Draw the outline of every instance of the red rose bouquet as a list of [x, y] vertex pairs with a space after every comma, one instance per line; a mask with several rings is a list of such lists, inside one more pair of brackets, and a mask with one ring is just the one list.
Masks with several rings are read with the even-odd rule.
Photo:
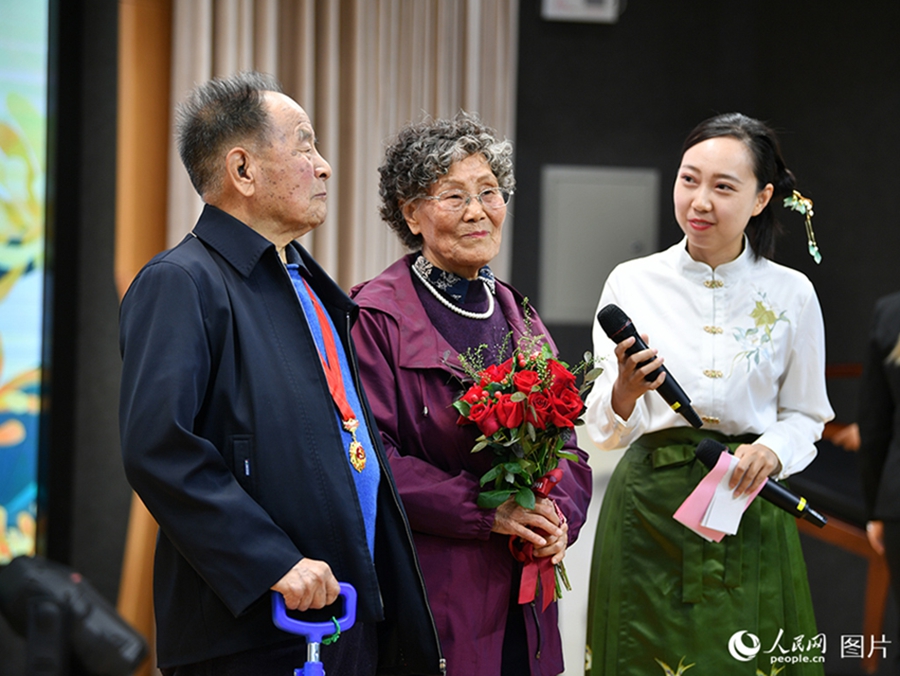
[[[453, 405], [460, 414], [459, 424], [475, 423], [483, 434], [476, 439], [472, 453], [490, 448], [494, 455], [493, 467], [479, 479], [483, 488], [477, 503], [481, 508], [494, 509], [511, 497], [525, 509], [534, 509], [537, 497], [546, 497], [562, 476], [561, 459], [579, 462], [579, 456], [563, 448], [575, 426], [580, 424], [584, 406], [582, 396], [603, 369], [595, 368], [590, 354], [574, 369], [557, 359], [542, 336], [524, 338], [509, 359], [498, 365], [478, 369], [472, 356], [460, 358], [475, 382]], [[561, 563], [552, 570], [547, 557], [536, 562], [531, 558], [530, 545], [523, 545], [512, 536], [511, 547], [515, 556], [526, 563], [520, 597], [520, 603], [534, 598], [538, 575], [547, 589], [547, 572], [555, 593], [544, 595], [544, 607], [561, 595], [561, 584], [570, 589], [564, 567]], [[587, 371], [580, 387], [575, 382], [580, 371]]]

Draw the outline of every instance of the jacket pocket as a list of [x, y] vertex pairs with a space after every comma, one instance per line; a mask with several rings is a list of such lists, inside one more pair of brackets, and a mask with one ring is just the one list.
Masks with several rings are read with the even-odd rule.
[[256, 497], [256, 468], [254, 463], [253, 444], [253, 435], [235, 435], [230, 438], [233, 471], [239, 483], [249, 495]]

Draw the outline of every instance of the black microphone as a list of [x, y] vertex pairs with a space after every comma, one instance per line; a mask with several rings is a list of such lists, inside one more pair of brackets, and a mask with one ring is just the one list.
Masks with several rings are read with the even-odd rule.
[[[612, 303], [602, 308], [597, 315], [598, 321], [610, 339], [619, 343], [630, 337], [636, 338], [634, 344], [625, 351], [629, 355], [648, 348], [634, 327], [629, 317], [617, 306]], [[690, 404], [690, 399], [667, 370], [665, 366], [661, 366], [645, 377], [648, 382], [653, 382], [663, 371], [667, 374], [665, 380], [656, 391], [660, 394], [673, 410], [681, 414], [693, 427], [699, 428], [703, 425], [702, 421]], [[644, 361], [638, 366], [642, 366], [649, 362]]]
[[[827, 523], [827, 518], [812, 509], [806, 499], [796, 495], [780, 484], [767, 478], [758, 495], [763, 498], [798, 518], [802, 518], [821, 528]], [[710, 470], [716, 465], [722, 451], [728, 452], [728, 447], [710, 438], [701, 441], [695, 451], [696, 455]]]

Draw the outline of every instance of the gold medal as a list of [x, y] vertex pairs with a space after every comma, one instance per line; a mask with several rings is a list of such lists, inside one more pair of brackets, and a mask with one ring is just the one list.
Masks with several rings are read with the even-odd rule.
[[355, 440], [350, 443], [349, 449], [350, 463], [357, 472], [362, 472], [366, 465], [366, 452], [362, 445], [357, 441]]
[[344, 428], [352, 435], [353, 439], [349, 446], [349, 455], [351, 464], [357, 472], [362, 472], [366, 465], [366, 453], [364, 447], [360, 444], [356, 438], [356, 432], [359, 426], [359, 421], [355, 418], [351, 418], [343, 422]]
[[335, 405], [340, 413], [343, 427], [352, 437], [352, 441], [349, 446], [349, 459], [352, 466], [357, 472], [362, 472], [366, 465], [366, 451], [356, 437], [356, 432], [360, 424], [348, 400], [346, 390], [344, 386], [339, 358], [329, 319], [313, 291], [304, 279], [304, 284], [314, 307], [322, 332], [326, 355], [319, 353], [320, 359], [329, 390]]

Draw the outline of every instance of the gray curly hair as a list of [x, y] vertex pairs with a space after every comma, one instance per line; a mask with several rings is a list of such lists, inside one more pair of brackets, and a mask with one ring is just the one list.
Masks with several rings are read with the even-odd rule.
[[414, 235], [410, 230], [401, 211], [405, 203], [427, 192], [437, 180], [448, 172], [452, 164], [478, 153], [484, 156], [498, 181], [499, 187], [512, 192], [516, 186], [512, 165], [512, 144], [506, 139], [500, 139], [495, 131], [481, 122], [476, 115], [461, 111], [452, 119], [428, 120], [408, 125], [401, 130], [387, 148], [384, 161], [379, 168], [380, 177], [379, 192], [382, 202], [379, 210], [382, 218], [395, 232], [406, 247], [411, 250], [422, 249], [422, 235]]

